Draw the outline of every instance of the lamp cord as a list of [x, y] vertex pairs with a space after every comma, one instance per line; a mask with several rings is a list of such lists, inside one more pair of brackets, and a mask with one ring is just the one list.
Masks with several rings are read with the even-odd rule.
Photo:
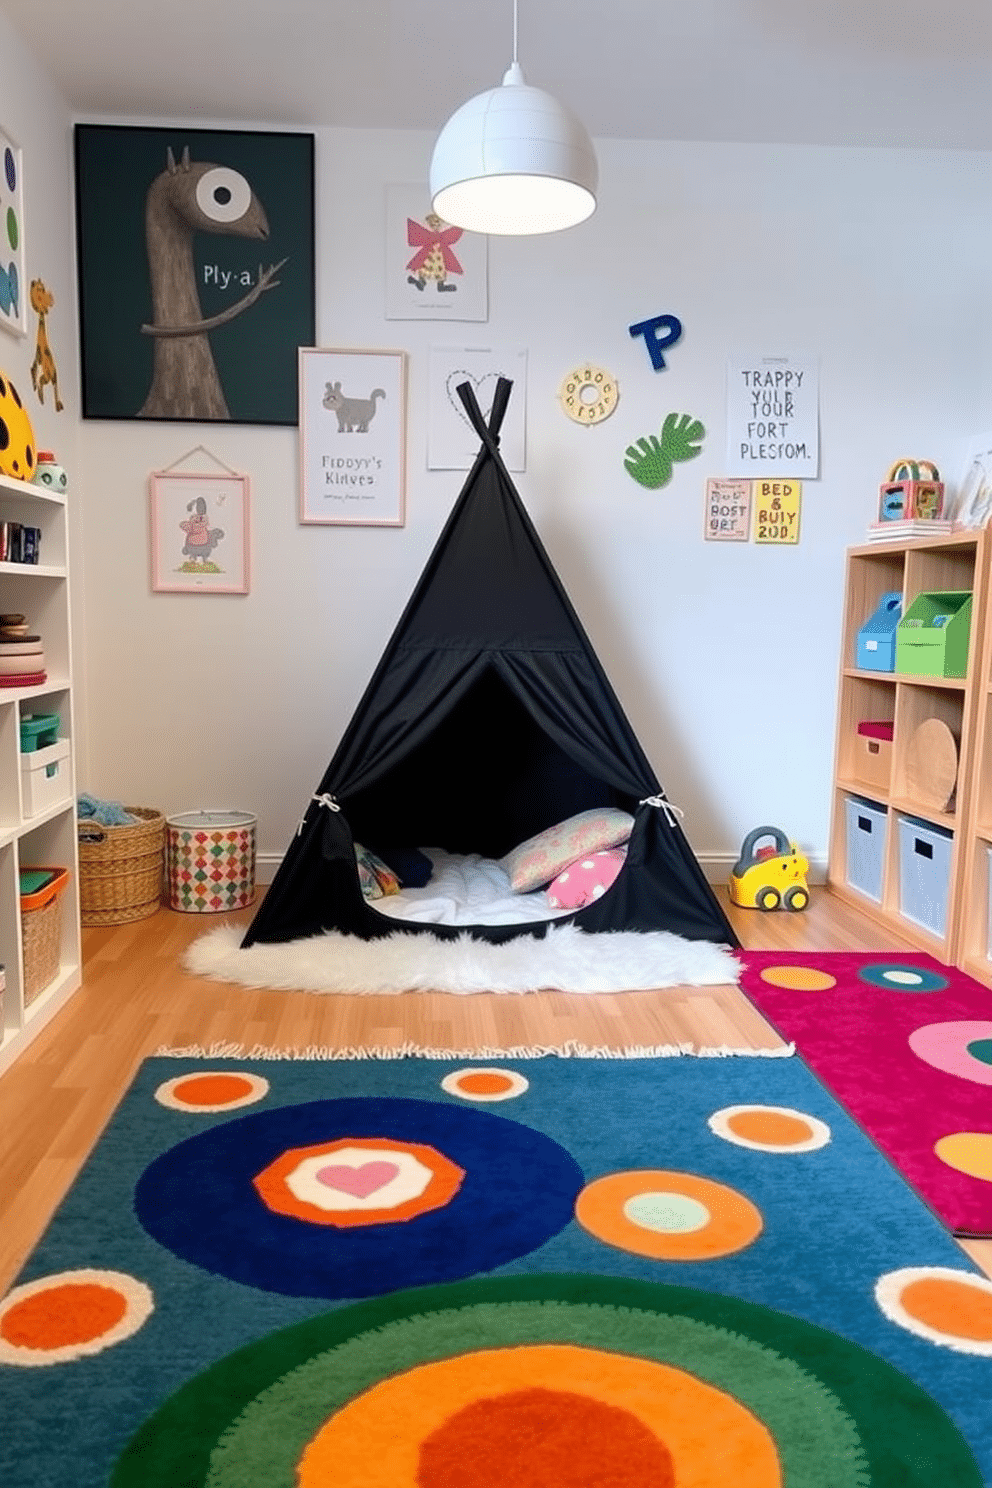
[[517, 63], [518, 59], [518, 0], [513, 0], [513, 52], [512, 57], [513, 63]]

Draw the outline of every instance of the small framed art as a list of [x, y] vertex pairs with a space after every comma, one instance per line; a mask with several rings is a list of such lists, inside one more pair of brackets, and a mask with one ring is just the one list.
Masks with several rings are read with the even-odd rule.
[[185, 592], [230, 594], [249, 593], [250, 567], [249, 481], [246, 475], [161, 472], [152, 473], [150, 480], [151, 586], [155, 592]]
[[300, 454], [300, 523], [401, 526], [405, 523], [406, 353], [401, 351], [301, 348], [299, 354]]
[[385, 265], [386, 275], [385, 318], [395, 320], [486, 321], [488, 317], [488, 236], [466, 232], [443, 221], [433, 212], [426, 184], [387, 186]]
[[25, 299], [26, 287], [24, 249], [23, 160], [21, 149], [4, 129], [0, 126], [0, 325], [13, 335], [24, 336], [27, 328]]

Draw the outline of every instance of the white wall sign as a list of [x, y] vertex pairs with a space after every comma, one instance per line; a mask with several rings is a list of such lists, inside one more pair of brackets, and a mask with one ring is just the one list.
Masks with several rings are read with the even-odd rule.
[[354, 349], [299, 348], [300, 467], [300, 523], [402, 526], [405, 520], [406, 352]]
[[500, 375], [511, 381], [513, 386], [500, 435], [500, 453], [508, 470], [518, 472], [525, 470], [525, 429], [527, 352], [494, 348], [431, 348], [429, 363], [428, 469], [470, 469], [479, 451], [479, 441], [456, 391], [460, 383], [467, 382], [472, 386], [484, 418], [488, 421]]
[[748, 541], [750, 533], [750, 522], [752, 491], [751, 482], [741, 479], [708, 478], [706, 482], [704, 537], [712, 541]]
[[386, 318], [403, 320], [480, 321], [488, 320], [488, 238], [482, 234], [466, 232], [443, 221], [432, 212], [427, 185], [398, 185], [387, 188], [385, 260]]
[[727, 474], [745, 477], [787, 476], [817, 478], [819, 471], [819, 397], [818, 364], [814, 357], [766, 356], [730, 358], [728, 369], [727, 426]]

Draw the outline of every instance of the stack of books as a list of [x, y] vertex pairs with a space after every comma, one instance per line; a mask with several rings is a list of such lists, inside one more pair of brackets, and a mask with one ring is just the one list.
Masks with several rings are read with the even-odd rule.
[[39, 558], [42, 532], [40, 528], [11, 521], [1, 521], [0, 526], [0, 561], [34, 564], [39, 563]]
[[869, 542], [900, 541], [916, 538], [926, 538], [949, 533], [954, 530], [955, 524], [949, 520], [937, 518], [908, 518], [883, 521], [871, 524], [868, 534]]
[[43, 645], [40, 635], [30, 634], [28, 622], [23, 614], [0, 614], [0, 687], [27, 687], [43, 684], [47, 678]]

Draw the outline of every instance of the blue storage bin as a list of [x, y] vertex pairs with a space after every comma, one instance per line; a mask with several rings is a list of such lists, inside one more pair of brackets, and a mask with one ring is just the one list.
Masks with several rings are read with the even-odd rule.
[[900, 591], [894, 591], [883, 595], [877, 609], [861, 628], [857, 636], [856, 664], [859, 669], [891, 672], [895, 670], [896, 630], [902, 615], [902, 595]]
[[949, 830], [911, 816], [898, 817], [900, 874], [900, 914], [943, 939], [946, 932], [947, 908], [953, 835]]
[[846, 826], [846, 881], [849, 886], [877, 903], [881, 902], [882, 896], [886, 841], [887, 811], [883, 806], [861, 797], [849, 796], [845, 798]]

